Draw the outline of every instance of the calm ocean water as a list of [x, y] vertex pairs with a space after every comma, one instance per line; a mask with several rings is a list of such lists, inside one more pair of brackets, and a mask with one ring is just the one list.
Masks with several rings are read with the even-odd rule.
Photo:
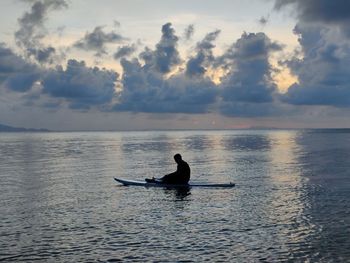
[[[214, 131], [58, 133], [0, 133], [0, 261], [27, 262], [94, 262], [137, 261], [251, 262], [299, 261], [314, 262], [350, 262], [350, 130], [325, 130], [279, 131]], [[114, 182], [113, 177], [133, 179], [164, 175], [177, 169], [172, 156], [179, 151], [192, 168], [192, 182], [236, 182], [236, 187], [232, 189], [216, 189], [196, 188], [185, 191], [167, 189], [119, 186]]]

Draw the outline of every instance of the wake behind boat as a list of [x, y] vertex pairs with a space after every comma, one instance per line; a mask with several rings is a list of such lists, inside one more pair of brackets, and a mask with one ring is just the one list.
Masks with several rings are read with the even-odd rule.
[[176, 188], [192, 187], [196, 187], [217, 188], [231, 188], [235, 186], [235, 184], [230, 182], [225, 184], [221, 183], [199, 183], [179, 184], [166, 184], [159, 182], [148, 182], [135, 180], [131, 180], [118, 178], [113, 178], [119, 183], [120, 183], [125, 186], [134, 186], [155, 187]]

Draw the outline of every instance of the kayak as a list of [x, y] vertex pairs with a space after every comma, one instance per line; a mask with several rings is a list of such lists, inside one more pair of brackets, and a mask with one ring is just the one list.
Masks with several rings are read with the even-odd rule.
[[125, 186], [134, 186], [155, 187], [176, 188], [194, 187], [198, 187], [225, 188], [230, 188], [235, 186], [235, 184], [233, 183], [225, 183], [227, 184], [221, 183], [199, 183], [179, 184], [166, 184], [158, 182], [149, 182], [133, 180], [114, 178], [118, 183], [120, 183]]

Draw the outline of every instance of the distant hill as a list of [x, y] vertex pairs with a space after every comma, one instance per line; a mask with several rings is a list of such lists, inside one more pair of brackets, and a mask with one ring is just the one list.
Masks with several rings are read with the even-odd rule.
[[51, 130], [43, 129], [30, 129], [18, 127], [13, 127], [1, 124], [0, 125], [0, 132], [48, 132]]

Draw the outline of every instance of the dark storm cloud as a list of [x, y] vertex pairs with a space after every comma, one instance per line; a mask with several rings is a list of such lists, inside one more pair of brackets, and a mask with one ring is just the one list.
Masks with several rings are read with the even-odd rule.
[[[178, 65], [181, 61], [177, 48], [178, 37], [174, 34], [176, 33], [169, 22], [162, 27], [162, 35], [161, 39], [156, 45], [154, 50], [147, 47], [139, 56], [144, 63], [142, 64], [138, 59], [128, 60], [124, 58], [121, 59], [121, 65], [123, 68], [123, 74], [121, 80], [123, 88], [118, 97], [118, 102], [113, 109], [117, 111], [146, 112], [159, 113], [204, 113], [209, 111], [211, 106], [216, 102], [218, 90], [215, 84], [212, 80], [203, 76], [196, 78], [190, 78], [182, 71], [176, 73], [167, 78], [165, 74], [170, 72], [174, 66]], [[203, 45], [203, 49], [208, 47], [204, 42], [213, 41], [210, 33], [207, 38], [198, 45]]]
[[28, 53], [35, 57], [36, 60], [41, 63], [46, 62], [53, 63], [53, 57], [56, 51], [56, 49], [52, 47], [44, 47], [40, 49], [35, 49], [29, 48], [27, 49]]
[[114, 55], [114, 59], [118, 60], [124, 57], [125, 57], [129, 56], [135, 52], [137, 48], [135, 44], [130, 44], [132, 45], [125, 45], [121, 47], [119, 47]]
[[175, 34], [175, 30], [172, 28], [171, 23], [168, 23], [162, 26], [162, 37], [160, 41], [156, 46], [155, 55], [156, 64], [156, 68], [162, 73], [167, 73], [171, 70], [173, 66], [179, 64], [181, 60], [178, 53], [177, 48], [178, 37]]
[[346, 0], [298, 0], [276, 0], [275, 5], [275, 9], [279, 10], [286, 6], [290, 5], [294, 5], [296, 9], [298, 16], [301, 21], [308, 22], [337, 23], [350, 23], [350, 1]]
[[119, 34], [113, 31], [107, 33], [103, 31], [103, 27], [99, 26], [96, 26], [92, 33], [87, 32], [83, 38], [75, 43], [74, 46], [77, 48], [82, 49], [88, 51], [94, 51], [96, 56], [100, 56], [104, 54], [107, 54], [106, 48], [106, 44], [115, 43], [119, 43], [125, 40], [126, 39]]
[[[219, 58], [214, 56], [213, 52], [220, 29], [209, 33], [195, 45], [193, 56], [184, 61], [180, 57], [178, 50], [179, 39], [170, 22], [161, 27], [161, 37], [154, 47], [146, 47], [135, 59], [125, 59], [136, 51], [137, 44], [120, 46], [114, 55], [114, 59], [119, 59], [123, 70], [121, 80], [116, 72], [102, 68], [88, 66], [83, 62], [72, 59], [68, 60], [67, 65], [54, 67], [34, 66], [1, 45], [2, 59], [0, 63], [0, 72], [3, 86], [11, 90], [24, 92], [27, 104], [52, 108], [69, 106], [71, 109], [86, 110], [93, 108], [101, 110], [159, 113], [203, 113], [219, 111], [226, 115], [245, 116], [260, 116], [272, 113], [274, 109], [273, 98], [276, 88], [271, 78], [272, 67], [267, 61], [271, 53], [282, 48], [273, 42], [264, 33], [250, 34], [244, 33], [231, 49]], [[23, 20], [31, 21], [30, 17], [36, 13], [40, 16], [27, 29], [29, 43], [20, 42], [30, 55], [40, 61], [51, 61], [56, 52], [54, 48], [39, 45], [45, 34], [44, 21], [49, 10], [59, 9], [53, 3], [61, 3], [57, 1], [45, 2], [33, 1], [32, 11], [23, 16]], [[90, 33], [86, 33], [85, 37], [76, 42], [75, 47], [87, 50], [92, 50], [98, 55], [107, 54], [107, 44], [123, 42], [125, 38], [113, 31], [107, 32], [101, 27], [97, 27]], [[224, 69], [225, 73], [222, 84], [216, 84], [206, 73], [212, 69]], [[187, 39], [193, 34], [193, 26], [188, 26], [187, 31]], [[38, 48], [31, 50], [34, 43], [38, 43]], [[116, 93], [116, 85], [120, 88]], [[6, 70], [12, 72], [5, 74]]]
[[184, 35], [185, 40], [187, 40], [187, 41], [191, 39], [194, 33], [194, 26], [195, 25], [191, 24], [189, 25], [185, 28]]
[[211, 51], [211, 49], [215, 47], [214, 43], [213, 43], [217, 38], [219, 35], [221, 31], [222, 30], [215, 30], [215, 31], [208, 33], [202, 41], [197, 44], [197, 49], [200, 50], [206, 50]]
[[110, 102], [114, 95], [114, 89], [118, 76], [116, 72], [109, 70], [103, 69], [87, 67], [85, 63], [74, 60], [68, 60], [66, 69], [59, 67], [54, 70], [50, 70], [44, 77], [42, 83], [44, 88], [44, 92], [54, 97], [64, 98], [75, 104], [85, 105], [86, 106], [102, 104]]
[[[118, 74], [111, 70], [102, 69], [95, 67], [90, 67], [86, 66], [85, 62], [79, 62], [75, 60], [69, 60], [65, 70], [60, 66], [50, 69], [39, 67], [26, 61], [4, 45], [0, 43], [0, 85], [10, 90], [23, 93], [26, 105], [35, 105], [35, 101], [39, 100], [42, 94], [48, 95], [48, 99], [60, 99], [60, 104], [53, 100], [53, 103], [60, 105], [62, 100], [68, 102], [70, 107], [76, 109], [88, 109], [91, 107], [96, 106], [104, 110], [108, 110], [108, 105], [115, 97], [115, 86], [118, 79]], [[32, 88], [37, 85], [39, 89]]]
[[244, 33], [224, 56], [226, 56], [226, 60], [232, 60], [233, 65], [231, 71], [226, 75], [221, 84], [222, 88], [223, 100], [231, 102], [262, 103], [272, 102], [274, 92], [275, 94], [277, 88], [271, 78], [272, 68], [269, 62], [269, 56], [272, 52], [281, 50], [283, 48], [278, 44], [273, 42], [263, 33]]
[[196, 49], [197, 53], [194, 57], [192, 57], [187, 61], [186, 68], [186, 75], [192, 77], [198, 76], [202, 76], [207, 70], [206, 68], [214, 61], [213, 51], [211, 50], [216, 47], [215, 46], [214, 42], [217, 38], [220, 33], [220, 30], [216, 30], [207, 34], [203, 40], [197, 43]]
[[298, 56], [290, 59], [284, 62], [297, 77], [299, 81], [290, 87], [287, 93], [280, 97], [285, 102], [297, 105], [329, 105], [339, 107], [350, 107], [350, 45], [349, 41], [350, 11], [350, 2], [341, 0], [337, 1], [312, 0], [304, 1], [291, 0], [287, 1], [281, 1], [277, 0], [275, 6], [278, 11], [287, 5], [291, 5], [296, 9], [299, 21], [294, 30], [302, 49], [302, 57]]
[[[187, 61], [185, 68], [169, 77], [165, 77], [164, 72], [158, 70], [155, 66], [155, 57], [157, 52], [147, 47], [139, 56], [144, 61], [143, 65], [138, 59], [129, 60], [121, 59], [123, 70], [121, 82], [123, 88], [118, 95], [118, 103], [114, 106], [115, 111], [149, 112], [156, 113], [204, 113], [218, 110], [225, 115], [250, 117], [255, 116], [264, 116], [272, 114], [278, 108], [274, 104], [273, 98], [277, 92], [277, 88], [272, 79], [271, 74], [273, 69], [269, 62], [270, 53], [283, 49], [281, 45], [272, 41], [263, 33], [244, 33], [240, 39], [224, 54], [219, 59], [213, 55], [214, 43], [221, 30], [217, 30], [207, 34], [202, 41], [198, 42], [195, 48], [196, 54]], [[204, 73], [209, 69], [225, 68], [227, 72], [221, 84], [216, 84]], [[163, 35], [161, 42], [165, 40]]]
[[304, 85], [294, 84], [289, 88], [288, 93], [282, 96], [282, 101], [292, 104], [297, 105], [329, 105], [339, 107], [350, 107], [350, 89], [348, 85], [344, 86], [336, 86], [331, 88], [327, 85], [311, 86], [313, 85]]
[[39, 79], [40, 75], [39, 73], [35, 72], [30, 72], [24, 73], [26, 72], [22, 72], [10, 76], [6, 79], [5, 84], [6, 87], [14, 91], [21, 92], [25, 92], [31, 89], [31, 88], [35, 82]]
[[156, 45], [155, 51], [150, 49], [151, 48], [146, 47], [144, 51], [140, 54], [140, 58], [144, 60], [146, 64], [146, 67], [149, 67], [162, 74], [168, 73], [172, 70], [174, 66], [178, 65], [181, 61], [178, 50], [177, 49], [177, 45], [179, 38], [175, 35], [175, 31], [172, 27], [171, 23], [167, 23], [162, 26], [162, 36], [160, 41]]
[[303, 23], [315, 23], [322, 24], [327, 27], [339, 27], [346, 36], [350, 39], [350, 1], [346, 0], [332, 0], [334, 1], [326, 0], [286, 0], [288, 1], [280, 0], [276, 0], [275, 5], [275, 9], [278, 10], [282, 9], [287, 6], [293, 6], [296, 10], [299, 21]]
[[217, 90], [214, 83], [208, 78], [189, 79], [183, 74], [178, 74], [166, 79], [159, 73], [146, 66], [142, 66], [137, 59], [130, 61], [122, 58], [121, 63], [124, 72], [122, 78], [123, 89], [119, 97], [119, 102], [115, 105], [114, 110], [119, 111], [145, 112], [160, 113], [204, 113], [209, 111], [209, 105], [215, 102], [217, 94]]
[[8, 48], [3, 44], [0, 43], [0, 85], [1, 85], [8, 89], [19, 92], [24, 92], [30, 90], [34, 82], [39, 79], [39, 69], [34, 65], [29, 63], [21, 57], [15, 54], [12, 50]]
[[43, 63], [47, 62], [52, 63], [52, 57], [55, 52], [55, 47], [46, 47], [42, 45], [40, 41], [45, 37], [47, 33], [45, 28], [44, 23], [47, 18], [49, 12], [53, 10], [58, 10], [64, 8], [68, 6], [65, 0], [47, 0], [43, 1], [25, 1], [32, 4], [30, 12], [25, 12], [23, 16], [17, 20], [20, 26], [19, 30], [15, 32], [15, 37], [17, 45], [25, 50], [27, 56], [35, 58], [38, 62]]
[[117, 73], [111, 70], [102, 69], [95, 67], [87, 67], [85, 63], [74, 60], [68, 60], [66, 70], [59, 66], [55, 69], [48, 71], [42, 79], [43, 91], [46, 94], [50, 95], [51, 97], [64, 98], [70, 103], [70, 107], [76, 109], [88, 109], [92, 106], [102, 106], [110, 103], [115, 95], [115, 85], [118, 77]]
[[302, 46], [303, 58], [293, 58], [286, 62], [287, 66], [291, 69], [292, 73], [298, 76], [299, 82], [291, 86], [286, 94], [282, 96], [282, 100], [288, 103], [299, 105], [329, 105], [341, 107], [350, 107], [350, 44], [339, 36], [337, 37], [332, 30], [315, 25], [298, 24], [294, 30], [299, 36], [299, 42]]

